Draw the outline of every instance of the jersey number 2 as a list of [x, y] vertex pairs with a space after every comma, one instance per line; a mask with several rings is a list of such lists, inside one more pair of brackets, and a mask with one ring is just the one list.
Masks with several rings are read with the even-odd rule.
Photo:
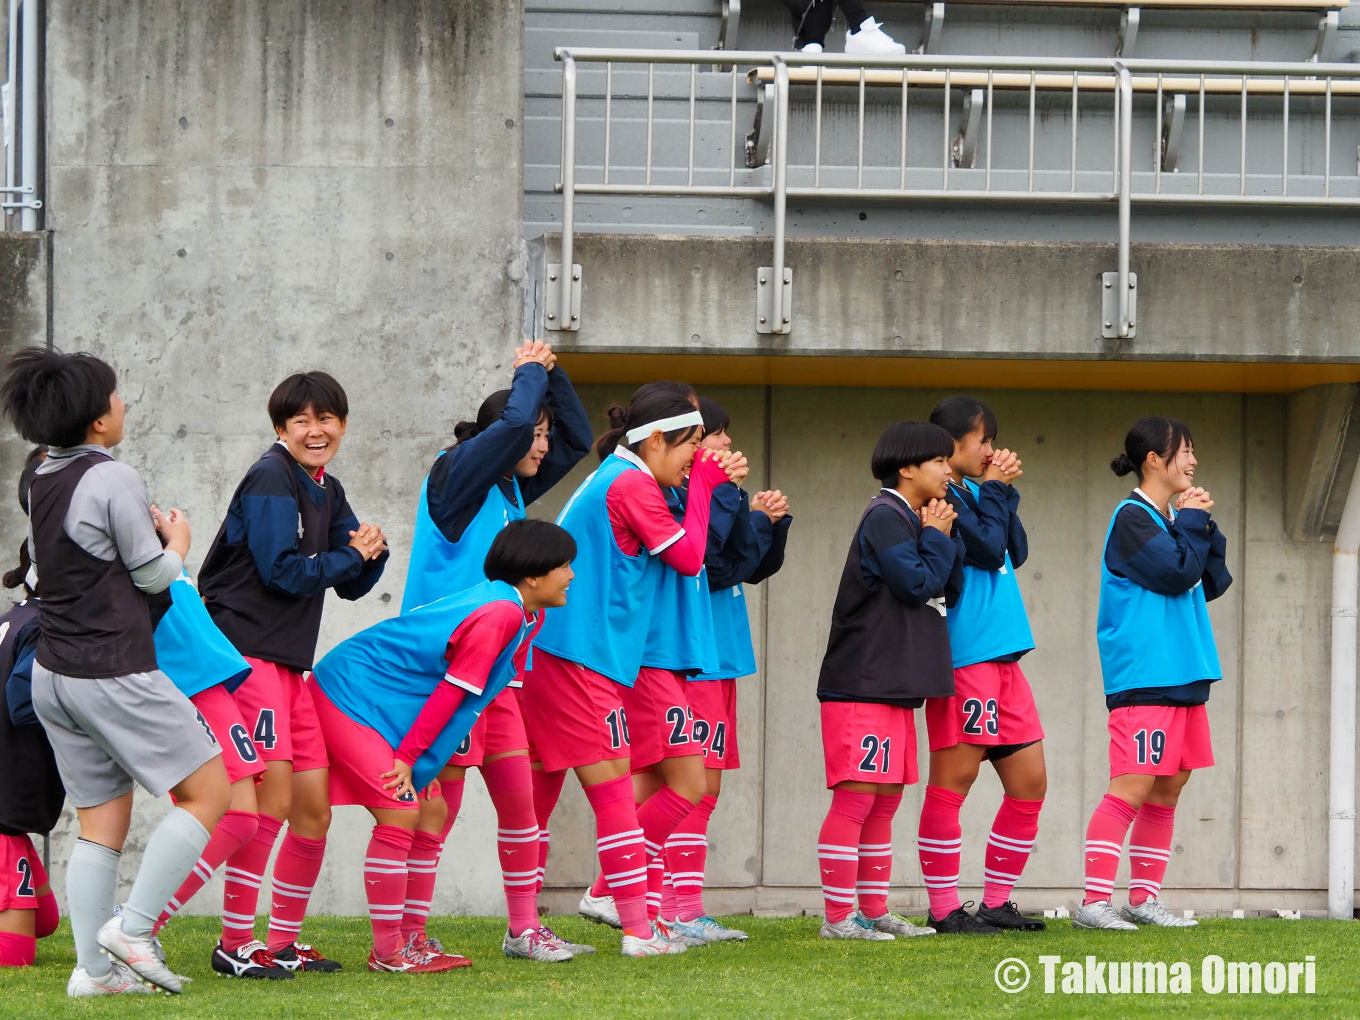
[[667, 723], [671, 725], [671, 732], [669, 738], [670, 745], [675, 746], [690, 742], [690, 737], [686, 724], [692, 721], [692, 710], [678, 706], [671, 706], [666, 713]]
[[35, 893], [32, 876], [32, 867], [30, 861], [25, 857], [20, 857], [16, 863], [16, 869], [19, 874], [19, 883], [15, 891], [16, 897], [33, 897]]
[[889, 771], [891, 738], [879, 738], [873, 735], [866, 735], [862, 740], [861, 749], [867, 751], [858, 767], [860, 772], [879, 772], [885, 774]]

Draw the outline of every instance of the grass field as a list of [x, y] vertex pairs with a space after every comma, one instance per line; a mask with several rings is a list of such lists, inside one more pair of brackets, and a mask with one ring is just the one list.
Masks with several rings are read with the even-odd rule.
[[[474, 967], [445, 974], [412, 977], [369, 973], [364, 965], [369, 946], [366, 918], [309, 918], [306, 937], [347, 967], [340, 975], [303, 975], [288, 983], [230, 981], [216, 977], [207, 965], [218, 928], [209, 918], [176, 919], [164, 940], [171, 966], [195, 979], [182, 996], [131, 997], [96, 1002], [67, 1000], [63, 989], [74, 959], [66, 927], [39, 945], [39, 964], [21, 971], [0, 971], [0, 1017], [163, 1017], [241, 1020], [320, 1017], [441, 1019], [487, 1017], [733, 1018], [774, 1017], [844, 1018], [1053, 1016], [1058, 1017], [1354, 1017], [1360, 1014], [1360, 925], [1321, 921], [1209, 920], [1189, 931], [1077, 932], [1060, 920], [1047, 932], [976, 937], [938, 936], [886, 943], [823, 942], [816, 918], [775, 919], [732, 918], [751, 935], [750, 943], [712, 945], [678, 957], [628, 961], [618, 956], [618, 933], [574, 918], [553, 918], [550, 923], [564, 936], [598, 945], [599, 953], [554, 966], [507, 959], [500, 953], [501, 921], [481, 918], [437, 918], [430, 928], [449, 948], [473, 957]], [[1102, 960], [1188, 962], [1193, 981], [1190, 994], [1098, 995], [1061, 994], [1044, 994], [1041, 954], [1082, 961], [1088, 953]], [[1201, 960], [1212, 954], [1233, 961], [1316, 961], [1316, 994], [1209, 994], [1201, 988]], [[1013, 995], [998, 990], [993, 972], [1009, 956], [1025, 962], [1033, 975], [1028, 988]]]

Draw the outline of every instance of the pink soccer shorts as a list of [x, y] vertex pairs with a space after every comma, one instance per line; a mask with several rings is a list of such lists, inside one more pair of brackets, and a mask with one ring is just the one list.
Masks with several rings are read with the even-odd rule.
[[623, 706], [621, 685], [579, 664], [564, 660], [536, 648], [533, 654], [533, 668], [524, 674], [521, 704], [526, 730], [545, 771], [554, 772], [607, 760], [628, 757], [630, 753], [629, 718]]
[[734, 770], [740, 767], [737, 733], [736, 714], [737, 682], [733, 679], [690, 681], [685, 688], [693, 715], [693, 738], [703, 746], [704, 768], [719, 770]]
[[11, 910], [36, 910], [38, 906], [38, 890], [48, 882], [48, 876], [29, 836], [25, 835], [0, 835], [0, 912]]
[[223, 685], [218, 684], [194, 695], [189, 699], [221, 747], [222, 758], [230, 782], [234, 783], [242, 779], [259, 775], [265, 771], [266, 765], [255, 746], [236, 701]]
[[329, 797], [332, 805], [358, 805], [367, 808], [418, 809], [416, 798], [409, 794], [401, 800], [394, 798], [392, 790], [384, 789], [384, 785], [392, 780], [381, 778], [383, 774], [392, 770], [395, 759], [395, 750], [382, 735], [372, 728], [355, 721], [334, 705], [317, 684], [311, 691], [320, 729], [330, 753], [329, 779]]
[[1111, 778], [1127, 774], [1170, 776], [1182, 771], [1206, 768], [1215, 765], [1206, 704], [1193, 706], [1138, 705], [1116, 708], [1109, 713], [1108, 727], [1110, 735], [1109, 753]]
[[253, 671], [233, 695], [256, 749], [264, 761], [290, 761], [295, 772], [328, 767], [326, 746], [322, 735], [312, 697], [313, 686], [305, 681], [301, 673], [278, 664], [245, 656]]
[[701, 754], [702, 747], [693, 734], [693, 714], [689, 701], [688, 687], [692, 686], [681, 673], [644, 666], [639, 672], [634, 686], [623, 690], [623, 704], [627, 711], [631, 732], [631, 769], [634, 773], [649, 769], [665, 758]]
[[990, 747], [1031, 743], [1043, 739], [1044, 735], [1031, 689], [1018, 662], [985, 662], [954, 669], [956, 694], [952, 697], [926, 699], [925, 712], [930, 751], [952, 747], [960, 743]]
[[529, 746], [519, 700], [514, 689], [506, 688], [488, 704], [448, 765], [464, 768], [481, 766], [486, 757], [517, 750], [526, 750]]
[[913, 710], [900, 706], [860, 702], [826, 701], [820, 707], [827, 787], [833, 788], [844, 780], [883, 784], [914, 784], [918, 781], [916, 736]]

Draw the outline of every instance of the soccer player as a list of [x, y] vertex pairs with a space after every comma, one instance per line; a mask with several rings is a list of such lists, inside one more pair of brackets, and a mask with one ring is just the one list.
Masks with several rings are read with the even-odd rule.
[[[960, 598], [947, 615], [954, 672], [954, 697], [927, 699], [925, 713], [930, 745], [930, 768], [920, 820], [918, 846], [931, 907], [927, 923], [941, 933], [988, 933], [1000, 929], [1043, 930], [1044, 921], [1020, 914], [1009, 895], [1032, 851], [1046, 787], [1043, 733], [1031, 690], [1018, 661], [1034, 644], [1014, 570], [1028, 558], [1027, 537], [1018, 514], [1019, 493], [1012, 484], [1022, 475], [1021, 462], [1013, 451], [992, 447], [998, 429], [992, 409], [971, 397], [955, 396], [938, 403], [929, 420], [950, 434], [954, 443], [948, 499], [958, 515], [954, 527], [965, 545], [964, 584]], [[959, 900], [958, 881], [961, 844], [960, 809], [985, 759], [994, 767], [1005, 791], [987, 841], [983, 903], [974, 916]]]
[[[330, 820], [326, 753], [304, 672], [312, 667], [326, 589], [350, 601], [364, 596], [380, 578], [389, 554], [381, 528], [357, 521], [338, 479], [324, 471], [345, 435], [348, 405], [343, 387], [324, 371], [290, 375], [270, 394], [268, 412], [278, 439], [250, 468], [236, 490], [198, 578], [212, 620], [249, 662], [253, 672], [233, 695], [266, 768], [257, 790], [258, 820], [255, 835], [227, 858], [223, 934], [213, 959], [219, 973], [259, 978], [255, 967], [331, 972], [341, 967], [298, 939], [311, 892], [320, 869]], [[283, 821], [290, 825], [274, 864], [267, 947], [261, 951], [253, 930], [262, 876]]]
[[[722, 925], [708, 914], [702, 902], [709, 824], [719, 796], [723, 771], [739, 768], [736, 714], [736, 679], [757, 672], [743, 584], [758, 583], [781, 569], [791, 519], [787, 501], [780, 492], [759, 492], [751, 499], [740, 485], [748, 473], [744, 465], [733, 469], [731, 482], [721, 484], [713, 492], [705, 566], [707, 593], [718, 663], [717, 668], [690, 677], [685, 690], [692, 712], [694, 741], [702, 747], [705, 783], [704, 797], [668, 837], [664, 851], [666, 867], [660, 916], [663, 924], [678, 936], [714, 941], [746, 941], [746, 933]], [[699, 398], [705, 431], [702, 447], [717, 451], [731, 450], [730, 415], [715, 400]], [[686, 489], [668, 490], [668, 504], [677, 520], [683, 518]]]
[[[438, 456], [423, 486], [402, 607], [403, 612], [485, 582], [484, 561], [494, 539], [508, 523], [525, 518], [526, 507], [552, 488], [589, 452], [592, 438], [588, 416], [548, 343], [530, 341], [516, 349], [511, 389], [494, 392], [482, 403], [475, 420], [457, 423], [454, 444]], [[593, 952], [593, 947], [564, 941], [538, 922], [539, 856], [547, 833], [540, 834], [534, 803], [534, 785], [545, 773], [530, 770], [529, 746], [519, 705], [519, 680], [511, 681], [512, 688], [491, 702], [438, 780], [442, 796], [423, 798], [411, 850], [402, 930], [417, 946], [442, 951], [425, 931], [441, 852], [461, 806], [467, 767], [479, 767], [498, 815], [498, 850], [510, 920], [502, 949], [510, 957], [557, 961], [563, 947], [573, 954]]]
[[[23, 588], [25, 597], [0, 616], [0, 679], [4, 680], [7, 706], [0, 708], [0, 773], [8, 778], [0, 788], [0, 967], [28, 966], [36, 960], [36, 941], [52, 934], [60, 920], [57, 902], [29, 833], [49, 833], [60, 817], [65, 795], [53, 753], [27, 696], [40, 629], [27, 539], [21, 546], [19, 566], [5, 575], [3, 583], [7, 589]], [[27, 512], [28, 489], [45, 452], [40, 446], [29, 454], [19, 484], [19, 504]]]
[[[479, 717], [515, 677], [547, 607], [564, 606], [576, 549], [569, 533], [549, 522], [518, 520], [498, 532], [484, 560], [483, 583], [382, 622], [341, 643], [318, 663], [314, 674], [317, 707], [333, 766], [330, 773], [331, 799], [338, 804], [360, 804], [369, 810], [376, 822], [365, 860], [365, 883], [375, 944], [367, 965], [373, 970], [412, 973], [436, 972], [469, 965], [468, 959], [421, 945], [403, 936], [402, 921], [410, 851], [420, 811], [415, 794], [434, 780]], [[545, 943], [537, 960], [571, 961], [570, 951]]]
[[[616, 404], [609, 411], [611, 429], [596, 444], [602, 465], [577, 489], [558, 519], [578, 545], [573, 596], [565, 608], [549, 614], [538, 640], [522, 694], [526, 725], [548, 774], [575, 769], [597, 818], [597, 851], [623, 927], [622, 955], [649, 956], [682, 952], [687, 947], [666, 938], [649, 920], [646, 900], [648, 868], [644, 838], [660, 847], [675, 824], [654, 797], [637, 810], [630, 776], [629, 725], [622, 689], [633, 685], [638, 677], [663, 565], [695, 578], [703, 566], [711, 491], [727, 477], [728, 456], [699, 450], [703, 416], [673, 384], [651, 383], [638, 389], [626, 410]], [[691, 498], [683, 525], [677, 525], [666, 504], [661, 487], [681, 485], [688, 467]], [[552, 804], [540, 813], [546, 823]]]
[[[1088, 822], [1085, 844], [1085, 898], [1073, 917], [1073, 927], [1133, 930], [1140, 924], [1189, 928], [1198, 922], [1171, 913], [1160, 904], [1159, 894], [1171, 853], [1175, 807], [1192, 771], [1214, 765], [1207, 709], [1210, 688], [1222, 675], [1206, 604], [1224, 593], [1233, 581], [1225, 563], [1226, 539], [1210, 516], [1214, 500], [1195, 481], [1196, 458], [1189, 428], [1179, 420], [1148, 416], [1134, 423], [1111, 467], [1116, 475], [1138, 474], [1139, 484], [1115, 509], [1107, 533], [1102, 560], [1097, 635], [1109, 720], [1110, 787]], [[1112, 906], [1113, 885], [1129, 826], [1131, 874], [1127, 904], [1117, 913]]]
[[886, 909], [892, 861], [892, 823], [905, 785], [917, 782], [914, 711], [929, 697], [948, 697], [954, 692], [946, 607], [956, 602], [963, 580], [963, 545], [953, 530], [956, 513], [947, 498], [953, 440], [934, 423], [898, 422], [879, 436], [870, 465], [883, 490], [870, 501], [852, 540], [833, 609], [830, 633], [818, 685], [827, 785], [834, 795], [819, 835], [818, 854], [826, 912], [820, 935], [830, 939], [886, 940], [934, 933], [934, 928], [920, 928]]
[[[229, 787], [217, 740], [198, 722], [196, 710], [157, 667], [150, 596], [162, 595], [180, 572], [192, 538], [189, 523], [177, 510], [165, 515], [153, 507], [135, 470], [113, 460], [108, 450], [123, 439], [125, 410], [112, 368], [93, 356], [30, 347], [12, 356], [0, 394], [6, 415], [25, 438], [50, 448], [30, 488], [30, 547], [38, 575], [40, 637], [32, 672], [32, 704], [48, 736], [68, 796], [77, 812], [80, 834], [67, 867], [67, 897], [77, 960], [66, 991], [73, 997], [128, 993], [147, 983], [177, 995], [182, 983], [155, 952], [151, 931], [165, 904], [197, 861], [229, 803]], [[114, 913], [118, 863], [130, 823], [134, 780], [157, 797], [171, 791], [177, 802], [153, 831], [127, 901]]]

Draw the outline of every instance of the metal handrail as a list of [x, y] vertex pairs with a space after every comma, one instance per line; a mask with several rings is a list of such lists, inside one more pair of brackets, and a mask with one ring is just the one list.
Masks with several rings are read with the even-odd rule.
[[[580, 277], [573, 264], [574, 204], [578, 195], [606, 195], [771, 198], [774, 223], [772, 271], [760, 332], [788, 333], [791, 323], [785, 265], [787, 200], [791, 199], [1033, 202], [1057, 204], [1115, 204], [1118, 210], [1117, 267], [1103, 285], [1119, 292], [1104, 321], [1108, 337], [1132, 337], [1135, 326], [1129, 249], [1133, 204], [1255, 205], [1360, 208], [1360, 187], [1338, 195], [1330, 163], [1334, 102], [1344, 97], [1360, 98], [1360, 65], [1284, 62], [912, 55], [900, 57], [734, 51], [559, 47], [554, 53], [563, 66], [562, 170], [559, 188], [563, 196], [561, 263], [553, 280], [548, 329], [579, 328]], [[1199, 154], [1193, 189], [1167, 187], [1173, 167], [1164, 172], [1164, 154], [1156, 159], [1150, 187], [1135, 188], [1132, 147], [1135, 94], [1155, 95], [1158, 144], [1178, 156], [1180, 144], [1163, 132], [1180, 130], [1192, 91], [1197, 102]], [[646, 176], [638, 183], [611, 169], [611, 123], [617, 64], [645, 65], [647, 85]], [[688, 103], [689, 148], [683, 183], [670, 183], [653, 164], [657, 65], [688, 65], [688, 92], [674, 97]], [[696, 67], [730, 76], [730, 149], [725, 183], [706, 180], [719, 172], [695, 169]], [[901, 106], [901, 163], [896, 184], [887, 188], [865, 180], [864, 148], [866, 88], [897, 87]], [[854, 186], [822, 183], [822, 100], [825, 87], [858, 88], [858, 159], [845, 169]], [[1204, 136], [1206, 101], [1223, 95], [1240, 99], [1241, 129], [1236, 193], [1206, 191]], [[1065, 191], [1035, 185], [1036, 94], [1070, 95], [1072, 168], [1062, 174]], [[1263, 95], [1270, 103], [1283, 103], [1280, 168], [1275, 193], [1255, 194], [1248, 192], [1247, 151], [1246, 119], [1249, 95]], [[577, 180], [578, 65], [605, 65], [603, 180]], [[1094, 96], [1113, 96], [1110, 187], [1079, 187], [1076, 157], [1079, 105]], [[992, 118], [1001, 79], [1012, 92], [1029, 93], [1028, 163], [1013, 170], [1024, 186], [1008, 185], [993, 163]], [[769, 176], [758, 180], [750, 170], [739, 182], [736, 161], [739, 69], [763, 69], [769, 84], [754, 84], [750, 98], [761, 118], [768, 117]], [[908, 99], [924, 88], [942, 90], [945, 111], [943, 156], [940, 165], [907, 166]], [[1305, 94], [1322, 105], [1324, 165], [1322, 174], [1290, 174], [1289, 148], [1291, 94], [1297, 107]], [[814, 89], [814, 159], [809, 183], [789, 183], [791, 69], [805, 69], [799, 86]], [[950, 94], [960, 80], [967, 81], [965, 108], [977, 133], [985, 111], [985, 170], [970, 181], [950, 135]], [[835, 87], [824, 82], [825, 69], [856, 71]], [[908, 179], [909, 170], [939, 174], [938, 186]], [[1290, 188], [1291, 176], [1298, 182], [1317, 181], [1312, 193]], [[1173, 93], [1177, 100], [1175, 116], [1168, 119], [1162, 103]], [[766, 129], [759, 119], [749, 140]], [[976, 156], [977, 135], [968, 150]]]

